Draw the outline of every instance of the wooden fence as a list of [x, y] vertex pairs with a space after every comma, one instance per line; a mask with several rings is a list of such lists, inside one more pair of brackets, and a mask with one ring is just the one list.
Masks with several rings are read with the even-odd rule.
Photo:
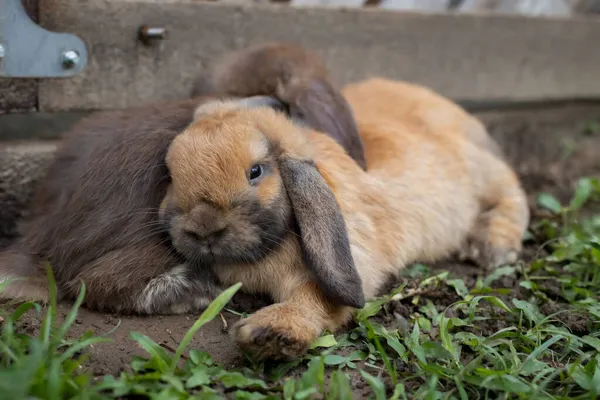
[[271, 3], [284, 4], [299, 7], [311, 6], [328, 7], [351, 7], [355, 8], [368, 7], [383, 9], [403, 11], [430, 12], [475, 13], [496, 13], [541, 16], [568, 16], [580, 14], [600, 13], [600, 1], [596, 0], [204, 0], [208, 1], [218, 1], [226, 3], [241, 4], [251, 2], [261, 4]]
[[[445, 95], [462, 102], [538, 102], [579, 99], [600, 99], [600, 54], [597, 50], [600, 42], [600, 16], [581, 15], [600, 10], [600, 0], [352, 0], [111, 0], [97, 1], [75, 0], [23, 0], [33, 20], [50, 31], [71, 33], [81, 38], [87, 47], [88, 63], [80, 74], [68, 78], [48, 79], [0, 78], [0, 114], [36, 111], [47, 112], [131, 107], [141, 103], [187, 97], [195, 78], [205, 72], [212, 62], [226, 52], [262, 42], [276, 40], [296, 42], [318, 52], [325, 58], [335, 80], [340, 84], [372, 75], [412, 81], [429, 86]], [[149, 46], [139, 42], [138, 31], [144, 25], [165, 28], [166, 38]]]

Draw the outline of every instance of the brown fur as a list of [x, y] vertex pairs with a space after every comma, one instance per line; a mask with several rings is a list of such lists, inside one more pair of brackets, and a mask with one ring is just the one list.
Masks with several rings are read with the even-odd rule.
[[246, 97], [259, 95], [272, 96], [285, 103], [292, 119], [318, 131], [326, 133], [333, 137], [362, 168], [366, 170], [366, 164], [363, 145], [356, 124], [351, 107], [331, 80], [323, 59], [315, 53], [295, 44], [274, 42], [259, 45], [229, 54], [213, 66], [213, 81], [207, 83], [202, 90], [234, 96]]
[[[354, 110], [365, 147], [369, 172], [363, 171], [332, 138], [317, 132], [309, 132], [309, 141], [305, 141], [291, 122], [270, 110], [263, 108], [249, 110], [239, 109], [232, 103], [214, 104], [175, 141], [168, 154], [175, 186], [181, 178], [180, 197], [195, 190], [191, 181], [193, 164], [203, 159], [190, 150], [196, 142], [200, 148], [212, 127], [219, 126], [220, 142], [229, 147], [224, 164], [232, 166], [232, 170], [243, 171], [250, 150], [262, 135], [281, 149], [281, 154], [296, 160], [312, 160], [330, 187], [343, 214], [354, 264], [361, 278], [362, 288], [367, 299], [372, 299], [391, 276], [413, 261], [433, 262], [462, 250], [482, 266], [491, 268], [514, 261], [521, 248], [521, 240], [529, 220], [526, 197], [515, 174], [503, 160], [496, 145], [479, 122], [453, 103], [425, 88], [378, 78], [346, 86], [344, 93]], [[329, 297], [323, 275], [315, 280], [314, 272], [302, 256], [303, 238], [289, 234], [278, 248], [251, 266], [243, 264], [218, 265], [214, 271], [225, 286], [242, 281], [246, 291], [270, 292], [276, 303], [239, 322], [233, 329], [233, 335], [240, 346], [261, 358], [288, 358], [302, 354], [324, 329], [336, 330], [350, 320], [353, 309]], [[227, 176], [215, 175], [208, 193], [223, 199], [240, 190], [244, 181], [233, 173]], [[222, 171], [202, 169], [203, 182], [210, 181], [206, 177]], [[285, 185], [292, 202], [295, 194]], [[322, 252], [329, 252], [328, 244], [322, 244]], [[185, 147], [176, 145], [177, 140], [186, 141]], [[313, 223], [319, 224], [320, 217], [315, 215]]]
[[[203, 106], [196, 112], [197, 120], [173, 141], [166, 158], [172, 178], [172, 187], [164, 214], [168, 216], [173, 246], [190, 261], [202, 265], [210, 265], [217, 270], [227, 269], [232, 264], [253, 270], [255, 263], [270, 257], [282, 247], [283, 242], [299, 237], [300, 251], [307, 266], [330, 297], [345, 304], [361, 307], [364, 303], [360, 280], [353, 264], [343, 219], [338, 205], [329, 188], [310, 160], [311, 152], [307, 153], [305, 144], [310, 132], [299, 129], [269, 107], [239, 107], [240, 102], [214, 103]], [[249, 171], [253, 165], [264, 165], [264, 173], [255, 185], [249, 180]]]
[[[220, 291], [210, 270], [202, 266], [192, 268], [185, 257], [175, 251], [170, 242], [164, 215], [158, 210], [169, 202], [169, 173], [165, 164], [165, 156], [170, 143], [192, 120], [196, 107], [213, 96], [184, 101], [157, 104], [122, 111], [98, 113], [82, 121], [66, 134], [45, 178], [37, 189], [32, 209], [33, 214], [25, 227], [23, 237], [14, 247], [0, 254], [0, 282], [14, 280], [0, 294], [1, 298], [47, 301], [48, 293], [43, 263], [48, 260], [56, 277], [60, 296], [69, 299], [78, 295], [82, 281], [87, 286], [85, 305], [92, 309], [130, 313], [155, 314], [183, 313], [202, 309]], [[280, 204], [281, 210], [285, 211], [285, 203], [275, 201], [286, 193], [261, 186], [259, 198], [262, 204], [271, 203]], [[237, 99], [237, 103], [264, 104], [277, 108], [281, 104], [272, 98]], [[239, 225], [239, 237], [252, 238], [252, 231]], [[202, 187], [197, 179], [189, 182], [191, 187]], [[203, 149], [196, 148], [195, 152], [201, 156]], [[204, 221], [204, 227], [211, 226], [210, 221]], [[218, 158], [226, 155], [212, 154]]]
[[[25, 228], [24, 236], [13, 249], [2, 254], [0, 262], [0, 280], [26, 277], [30, 280], [14, 282], [2, 293], [2, 297], [19, 298], [22, 293], [32, 294], [28, 286], [45, 281], [45, 272], [41, 267], [43, 261], [50, 261], [62, 297], [71, 298], [76, 296], [83, 281], [87, 287], [86, 305], [90, 308], [114, 311], [149, 313], [183, 312], [203, 308], [219, 290], [203, 272], [190, 271], [181, 265], [184, 260], [173, 251], [157, 219], [157, 213], [169, 182], [168, 171], [163, 161], [169, 144], [191, 121], [196, 107], [207, 99], [198, 99], [152, 105], [136, 109], [99, 113], [85, 119], [66, 134], [46, 177], [37, 189], [32, 208], [32, 217]], [[44, 302], [48, 295], [44, 284], [33, 298]]]

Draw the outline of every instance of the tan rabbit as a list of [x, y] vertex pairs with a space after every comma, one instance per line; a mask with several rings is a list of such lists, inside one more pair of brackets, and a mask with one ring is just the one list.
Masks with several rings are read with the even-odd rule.
[[168, 223], [174, 247], [188, 259], [212, 268], [224, 286], [241, 281], [246, 291], [270, 293], [276, 303], [235, 324], [232, 334], [239, 345], [259, 358], [287, 358], [301, 355], [325, 329], [336, 331], [350, 320], [354, 309], [373, 297], [388, 280], [410, 262], [434, 262], [459, 251], [488, 268], [516, 261], [522, 238], [530, 217], [525, 195], [516, 176], [481, 123], [452, 102], [421, 86], [381, 79], [372, 79], [346, 86], [344, 94], [354, 111], [365, 147], [368, 173], [361, 169], [330, 136], [294, 124], [286, 115], [273, 110], [278, 105], [231, 101], [206, 104], [196, 110], [194, 122], [171, 143], [166, 158], [172, 181], [161, 213]]

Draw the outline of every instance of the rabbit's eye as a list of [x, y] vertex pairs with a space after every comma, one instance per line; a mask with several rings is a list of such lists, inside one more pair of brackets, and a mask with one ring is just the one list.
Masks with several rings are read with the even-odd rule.
[[249, 176], [249, 180], [251, 183], [260, 177], [263, 173], [263, 169], [261, 165], [257, 164], [256, 164], [251, 167]]

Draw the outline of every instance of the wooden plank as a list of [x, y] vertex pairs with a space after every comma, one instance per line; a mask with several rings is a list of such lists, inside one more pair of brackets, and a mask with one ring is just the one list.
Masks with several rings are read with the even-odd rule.
[[[40, 85], [40, 108], [46, 110], [122, 108], [147, 102], [188, 96], [196, 76], [206, 72], [207, 65], [227, 51], [270, 40], [295, 41], [321, 53], [331, 67], [334, 78], [341, 83], [376, 75], [412, 81], [427, 85], [447, 96], [464, 101], [538, 101], [572, 98], [600, 98], [600, 52], [596, 51], [600, 38], [600, 18], [553, 19], [492, 15], [451, 15], [404, 13], [373, 9], [298, 8], [272, 5], [241, 6], [216, 2], [120, 0], [89, 1], [79, 0], [42, 0], [41, 24], [48, 29], [76, 33], [86, 42], [90, 53], [89, 64], [82, 75], [68, 79], [42, 81]], [[166, 27], [170, 37], [153, 47], [145, 47], [136, 39], [138, 27], [147, 24]]]

